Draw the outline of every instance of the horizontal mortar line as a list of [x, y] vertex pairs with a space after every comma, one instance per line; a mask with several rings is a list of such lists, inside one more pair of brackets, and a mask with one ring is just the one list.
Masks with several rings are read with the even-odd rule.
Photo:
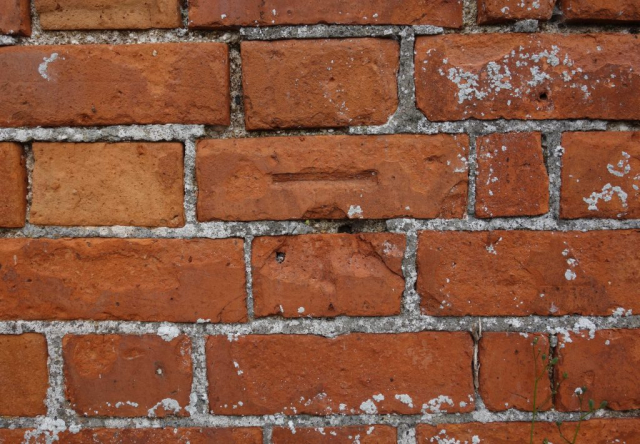
[[70, 46], [99, 44], [118, 45], [168, 43], [219, 43], [232, 44], [240, 40], [241, 36], [239, 30], [188, 30], [184, 28], [176, 28], [163, 30], [159, 29], [151, 30], [80, 30], [58, 31], [39, 31], [28, 37], [14, 36], [14, 46]]
[[244, 324], [231, 324], [156, 322], [109, 320], [40, 320], [36, 321], [20, 320], [8, 320], [0, 321], [0, 334], [19, 334], [27, 332], [50, 333], [56, 335], [77, 334], [158, 334], [160, 327], [173, 327], [182, 334], [194, 336], [227, 335], [231, 342], [236, 336], [289, 334], [296, 335], [314, 335], [332, 337], [354, 333], [390, 334], [403, 333], [416, 333], [425, 331], [440, 332], [468, 332], [474, 330], [480, 322], [483, 331], [535, 333], [576, 333], [580, 331], [596, 331], [610, 329], [640, 329], [640, 315], [620, 316], [566, 316], [552, 317], [535, 315], [518, 317], [439, 317], [418, 315], [414, 316], [380, 317], [348, 317], [342, 316], [334, 319], [316, 318], [287, 319], [274, 317], [257, 319]]
[[[124, 418], [110, 417], [88, 418], [80, 416], [68, 416], [63, 420], [70, 425], [76, 424], [89, 428], [151, 428], [174, 427], [210, 427], [214, 428], [233, 427], [293, 426], [298, 427], [343, 427], [355, 425], [389, 425], [393, 426], [426, 424], [427, 425], [506, 422], [531, 422], [532, 413], [515, 410], [503, 412], [492, 412], [488, 410], [477, 410], [469, 413], [441, 413], [429, 414], [330, 415], [325, 416], [307, 415], [285, 415], [281, 413], [269, 415], [245, 415], [231, 416], [208, 414], [199, 414], [193, 417], [178, 417], [152, 418], [146, 417]], [[539, 422], [566, 422], [577, 421], [580, 414], [576, 412], [547, 411], [538, 413], [536, 417]], [[0, 418], [0, 428], [16, 427], [25, 428], [38, 426], [44, 418], [15, 417], [13, 418]], [[619, 419], [640, 417], [640, 410], [618, 411], [605, 410], [596, 412], [592, 419]]]
[[640, 229], [640, 219], [619, 220], [609, 219], [593, 219], [557, 220], [547, 216], [532, 218], [476, 219], [470, 217], [466, 219], [386, 219], [386, 231], [369, 227], [368, 223], [373, 223], [378, 220], [371, 219], [319, 220], [310, 221], [309, 225], [302, 221], [209, 222], [189, 224], [181, 228], [149, 228], [125, 226], [86, 227], [46, 226], [38, 226], [30, 224], [18, 229], [0, 229], [0, 238], [33, 238], [57, 239], [62, 237], [75, 238], [159, 239], [221, 239], [251, 236], [270, 236], [319, 234], [314, 226], [321, 223], [324, 229], [330, 227], [336, 230], [342, 226], [352, 224], [363, 224], [363, 232], [389, 232], [405, 234], [421, 231], [472, 231], [477, 232], [503, 230], [542, 231], [598, 231]]

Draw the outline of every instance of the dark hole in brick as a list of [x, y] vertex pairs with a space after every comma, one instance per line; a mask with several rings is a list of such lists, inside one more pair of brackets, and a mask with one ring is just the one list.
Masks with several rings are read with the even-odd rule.
[[276, 260], [278, 263], [282, 263], [285, 261], [286, 255], [285, 253], [281, 252], [276, 252]]
[[543, 92], [539, 94], [539, 98], [541, 101], [545, 101], [548, 100], [548, 94], [545, 92]]
[[349, 224], [346, 224], [339, 227], [338, 228], [338, 233], [343, 233], [352, 234], [353, 232], [353, 226]]

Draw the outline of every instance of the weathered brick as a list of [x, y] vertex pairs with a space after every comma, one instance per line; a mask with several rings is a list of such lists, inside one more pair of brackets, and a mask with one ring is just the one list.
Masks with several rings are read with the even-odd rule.
[[14, 143], [0, 143], [0, 227], [7, 227], [11, 228], [22, 227], [25, 223], [27, 197], [27, 175], [25, 165], [25, 161], [21, 146]]
[[405, 245], [405, 235], [386, 233], [368, 233], [353, 235], [325, 235], [262, 237], [254, 240], [252, 248], [253, 290], [255, 315], [259, 317], [274, 315], [280, 315], [288, 318], [297, 317], [333, 317], [341, 315], [358, 316], [382, 316], [399, 314], [404, 286], [402, 267]]
[[548, 20], [551, 18], [556, 0], [477, 0], [478, 14], [477, 20], [479, 24], [491, 24], [502, 23], [511, 21], [532, 19], [537, 20]]
[[[181, 428], [168, 427], [160, 429], [107, 429], [103, 428], [93, 429], [84, 428], [77, 432], [67, 431], [56, 434], [57, 438], [56, 442], [67, 444], [107, 443], [114, 444], [237, 444], [262, 444], [262, 431], [258, 428]], [[23, 444], [25, 435], [29, 437], [28, 444], [45, 444], [52, 441], [50, 437], [47, 442], [47, 435], [34, 433], [24, 429], [14, 431], [14, 434], [6, 434], [6, 441], [2, 441], [5, 436], [0, 429], [0, 444]]]
[[242, 336], [238, 337], [216, 336], [209, 337], [206, 344], [210, 408], [216, 414], [228, 415], [301, 414], [327, 415], [334, 414], [392, 413], [411, 414], [422, 412], [468, 412], [474, 409], [471, 363], [473, 342], [467, 333], [433, 332], [403, 334], [351, 334], [334, 338], [292, 335]]
[[[440, 424], [436, 426], [421, 424], [417, 426], [418, 444], [437, 443], [480, 443], [501, 444], [528, 443], [530, 438], [531, 422], [509, 422], [507, 423], [476, 423], [454, 424]], [[581, 422], [578, 442], [593, 444], [607, 444], [616, 443], [637, 444], [640, 421], [636, 418], [628, 419], [598, 419]], [[545, 437], [555, 444], [565, 442], [559, 434], [556, 424], [552, 422], [536, 422], [534, 438], [534, 442], [541, 443]], [[576, 422], [567, 422], [562, 425], [563, 434], [572, 438], [576, 427]]]
[[560, 216], [565, 219], [588, 218], [608, 218], [631, 219], [640, 218], [640, 132], [586, 132], [582, 133], [564, 133], [561, 146], [565, 149], [563, 159]]
[[416, 44], [416, 90], [418, 107], [431, 121], [475, 119], [575, 119], [579, 118], [636, 120], [640, 118], [640, 41], [637, 35], [619, 34], [507, 34], [442, 35], [417, 38]]
[[249, 26], [262, 26], [318, 24], [377, 25], [389, 24], [398, 25], [431, 25], [455, 28], [462, 27], [462, 0], [364, 0], [347, 2], [339, 0], [326, 0], [322, 2], [298, 2], [290, 0], [272, 0], [267, 3], [259, 0], [192, 0], [189, 4], [190, 28], [219, 28]]
[[161, 44], [32, 46], [0, 47], [0, 92], [2, 96], [0, 103], [0, 125], [8, 127], [33, 126], [75, 126], [168, 123], [228, 125], [230, 120], [229, 69], [227, 45], [219, 43], [167, 43]]
[[560, 345], [558, 349], [559, 362], [556, 368], [556, 379], [565, 373], [569, 376], [561, 385], [556, 398], [556, 409], [563, 411], [577, 411], [580, 407], [579, 399], [575, 391], [579, 388], [587, 388], [583, 398], [582, 410], [588, 410], [588, 400], [593, 399], [596, 407], [603, 401], [607, 401], [607, 408], [615, 410], [630, 410], [640, 408], [640, 386], [636, 383], [640, 377], [640, 330], [601, 330], [593, 332], [568, 333], [559, 337]]
[[[479, 343], [479, 356], [480, 364], [479, 381], [480, 385], [479, 390], [486, 407], [493, 411], [504, 411], [514, 408], [520, 410], [533, 411], [533, 387], [536, 376], [543, 377], [538, 384], [537, 397], [537, 410], [545, 410], [551, 407], [551, 384], [548, 373], [544, 369], [551, 358], [548, 338], [543, 335], [512, 333], [499, 333], [490, 332], [484, 333]], [[534, 338], [538, 338], [538, 342], [534, 345]], [[534, 361], [534, 350], [538, 357]]]
[[569, 21], [596, 22], [612, 23], [623, 22], [640, 22], [640, 4], [635, 0], [562, 0], [560, 3], [564, 17]]
[[508, 133], [484, 136], [476, 138], [478, 165], [476, 187], [476, 203], [475, 208], [476, 216], [483, 218], [542, 215], [549, 211], [549, 181], [543, 155], [540, 133]]
[[355, 443], [366, 444], [396, 444], [397, 430], [391, 426], [381, 425], [372, 425], [369, 426], [327, 427], [305, 428], [282, 428], [278, 427], [273, 429], [272, 440], [273, 444], [349, 444]]
[[179, 0], [129, 0], [125, 2], [106, 2], [102, 0], [33, 0], [39, 17], [41, 27], [46, 30], [74, 30], [97, 29], [139, 29], [162, 28], [174, 28], [181, 27], [182, 23]]
[[30, 1], [29, 0], [0, 0], [0, 34], [21, 35], [31, 35]]
[[439, 135], [435, 136], [399, 135], [395, 136], [319, 136], [235, 139], [199, 141], [197, 148], [198, 215], [200, 221], [223, 220], [245, 220], [331, 219], [354, 218], [379, 219], [403, 217], [430, 218], [460, 218], [466, 213], [468, 177], [467, 159], [469, 142], [468, 136]]
[[504, 316], [551, 315], [556, 316], [572, 314], [609, 316], [622, 306], [636, 312], [640, 310], [637, 281], [640, 277], [640, 252], [634, 246], [638, 244], [640, 230], [623, 231], [559, 232], [514, 231], [466, 232], [424, 232], [420, 233], [417, 262], [418, 270], [417, 288], [422, 297], [422, 311], [427, 314], [441, 316]]
[[163, 417], [171, 415], [189, 416], [185, 409], [189, 404], [192, 379], [191, 342], [187, 336], [179, 336], [169, 341], [154, 335], [133, 336], [111, 335], [87, 335], [83, 336], [65, 336], [62, 340], [66, 394], [71, 406], [78, 414], [86, 416], [109, 416], [132, 417], [142, 416]]
[[30, 217], [30, 223], [41, 225], [85, 226], [123, 225], [180, 227], [184, 225], [184, 183], [183, 148], [180, 143], [97, 143], [87, 144], [65, 143], [34, 143], [33, 152], [35, 160], [33, 172], [33, 199]]
[[84, 239], [62, 240], [32, 239], [1, 239], [0, 244], [0, 319], [57, 320], [72, 320], [76, 319], [193, 322], [202, 319], [212, 322], [245, 322], [247, 315], [245, 300], [245, 267], [243, 257], [243, 241], [236, 239], [219, 240], [153, 239]]
[[[33, 416], [45, 414], [47, 410], [44, 403], [48, 386], [47, 345], [45, 337], [39, 334], [28, 333], [20, 335], [0, 335], [0, 416]], [[3, 437], [0, 433], [0, 443]]]
[[390, 39], [361, 38], [357, 39], [294, 40], [274, 41], [243, 41], [241, 45], [246, 128], [250, 130], [284, 128], [337, 127], [384, 124], [396, 110], [398, 102], [396, 76], [399, 64], [399, 43]]

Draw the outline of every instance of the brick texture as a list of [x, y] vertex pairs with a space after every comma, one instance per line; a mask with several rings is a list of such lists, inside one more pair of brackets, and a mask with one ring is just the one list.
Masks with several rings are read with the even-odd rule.
[[597, 22], [611, 23], [640, 22], [640, 4], [634, 0], [562, 0], [560, 3], [564, 16], [568, 21]]
[[526, 20], [530, 19], [537, 20], [548, 20], [551, 18], [556, 0], [478, 0], [478, 18], [477, 20], [479, 24], [492, 24], [501, 23], [518, 20]]
[[423, 218], [461, 218], [466, 210], [468, 178], [467, 160], [469, 141], [467, 136], [429, 136], [399, 135], [395, 136], [330, 136], [219, 140], [207, 140], [199, 142], [197, 148], [198, 219], [202, 221], [219, 220], [276, 220], [299, 219], [376, 219], [408, 216]]
[[39, 16], [41, 27], [46, 30], [125, 29], [175, 28], [182, 26], [179, 0], [136, 0], [124, 2], [105, 2], [101, 0], [33, 0]]
[[21, 227], [25, 225], [25, 220], [27, 200], [27, 176], [22, 148], [19, 144], [11, 143], [0, 143], [0, 227]]
[[256, 316], [280, 315], [284, 317], [333, 317], [342, 315], [359, 316], [375, 316], [396, 315], [400, 313], [402, 296], [405, 284], [402, 273], [402, 263], [405, 247], [405, 236], [383, 233], [352, 235], [322, 235], [256, 238], [252, 248], [252, 265], [254, 308]]
[[[488, 332], [483, 334], [479, 344], [480, 371], [479, 375], [480, 387], [480, 394], [487, 408], [493, 411], [505, 411], [513, 408], [525, 411], [533, 411], [533, 387], [536, 376], [542, 375], [537, 392], [537, 410], [548, 410], [551, 406], [551, 382], [544, 368], [552, 358], [550, 352], [549, 342], [546, 336], [542, 335], [511, 333], [498, 333]], [[539, 339], [534, 345], [534, 338]], [[534, 360], [534, 353], [539, 357]], [[546, 361], [541, 358], [546, 355]]]
[[189, 5], [190, 26], [194, 28], [212, 28], [253, 26], [297, 25], [327, 23], [359, 25], [379, 25], [384, 24], [407, 25], [432, 25], [456, 28], [462, 26], [462, 1], [458, 0], [362, 0], [355, 2], [346, 2], [338, 0], [327, 0], [323, 2], [298, 2], [290, 0], [273, 0], [267, 3], [256, 0], [192, 0]]
[[441, 316], [525, 316], [534, 314], [553, 316], [572, 314], [609, 316], [622, 306], [637, 312], [637, 285], [640, 256], [636, 249], [628, 246], [637, 244], [640, 231], [619, 231], [570, 232], [500, 231], [471, 233], [459, 232], [424, 232], [419, 235], [417, 288], [422, 297], [422, 309], [425, 314]]
[[542, 150], [540, 133], [510, 133], [506, 134], [494, 134], [476, 138], [477, 157], [476, 202], [475, 208], [476, 216], [482, 218], [524, 216], [537, 216], [549, 212], [549, 181]]
[[640, 41], [636, 35], [614, 34], [572, 35], [546, 34], [535, 35], [521, 34], [483, 34], [479, 35], [453, 35], [421, 37], [416, 40], [416, 73], [417, 105], [427, 118], [436, 121], [474, 119], [576, 119], [581, 118], [604, 119], [640, 119]]
[[0, 82], [3, 99], [0, 103], [0, 125], [7, 127], [32, 126], [76, 126], [167, 123], [229, 125], [230, 115], [228, 49], [226, 45], [218, 43], [169, 43], [136, 45], [85, 45], [0, 47]]
[[562, 140], [564, 150], [562, 176], [561, 207], [560, 217], [567, 219], [586, 218], [603, 218], [636, 219], [640, 218], [640, 132], [608, 132], [602, 133], [581, 132], [577, 133], [564, 133]]
[[19, 35], [31, 35], [30, 1], [29, 0], [0, 0], [0, 34]]
[[[481, 443], [501, 444], [524, 443], [529, 441], [531, 422], [512, 422], [510, 423], [492, 423], [442, 424], [435, 426], [423, 424], [417, 426], [418, 444], [461, 442], [473, 443], [474, 437]], [[580, 428], [579, 441], [591, 444], [636, 443], [640, 426], [638, 419], [598, 419], [583, 422]], [[565, 442], [560, 435], [555, 424], [551, 422], [537, 422], [534, 442], [541, 442], [545, 437], [552, 442]], [[562, 429], [565, 436], [572, 437], [577, 423], [568, 422], [563, 424]]]
[[33, 179], [33, 200], [30, 222], [40, 225], [89, 226], [118, 225], [157, 226], [178, 227], [184, 225], [184, 215], [183, 146], [177, 143], [153, 144], [137, 143], [97, 144], [59, 144], [37, 143], [32, 147], [35, 160]]
[[373, 444], [396, 444], [397, 430], [391, 426], [379, 425], [372, 425], [370, 426], [332, 427], [312, 428], [274, 428], [272, 438], [273, 444], [346, 444], [350, 443]]
[[363, 38], [359, 39], [293, 40], [263, 42], [241, 42], [246, 127], [250, 130], [284, 128], [337, 127], [384, 124], [395, 111], [398, 103], [396, 75], [399, 63], [399, 45], [395, 40]]
[[98, 416], [136, 417], [140, 416], [161, 417], [173, 415], [180, 416], [189, 416], [185, 409], [188, 405], [192, 379], [191, 344], [187, 337], [179, 336], [169, 341], [158, 336], [85, 335], [87, 336], [64, 336], [63, 341], [63, 353], [66, 394], [71, 406], [79, 415]]
[[0, 246], [0, 319], [59, 320], [72, 320], [77, 319], [194, 322], [201, 319], [211, 322], [245, 322], [247, 314], [245, 299], [245, 272], [242, 241], [231, 239], [219, 240], [145, 239], [68, 239], [64, 240], [28, 239], [2, 239]]
[[212, 336], [207, 341], [207, 358], [210, 407], [213, 413], [225, 415], [301, 414], [326, 415], [336, 414], [391, 413], [415, 414], [422, 412], [467, 412], [473, 410], [473, 383], [471, 370], [472, 338], [466, 333], [423, 332], [418, 333], [386, 335], [352, 334], [331, 339], [314, 336], [281, 335], [236, 337]]
[[588, 400], [593, 399], [596, 406], [606, 400], [608, 408], [615, 410], [630, 410], [640, 408], [640, 388], [636, 382], [640, 376], [640, 335], [638, 330], [603, 330], [594, 332], [570, 333], [561, 336], [558, 354], [560, 360], [556, 370], [558, 376], [566, 372], [569, 378], [561, 385], [556, 400], [556, 407], [563, 411], [577, 411], [581, 406], [575, 390], [584, 387], [588, 390], [584, 395], [583, 410], [588, 410]]
[[[29, 333], [20, 335], [0, 335], [0, 394], [0, 416], [31, 416], [42, 415], [46, 413], [45, 399], [48, 386], [47, 345], [45, 337], [39, 334]], [[0, 443], [3, 435], [0, 432]]]

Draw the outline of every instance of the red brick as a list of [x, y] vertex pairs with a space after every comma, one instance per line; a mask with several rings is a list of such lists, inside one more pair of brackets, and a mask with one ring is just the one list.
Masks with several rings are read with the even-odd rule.
[[45, 414], [47, 410], [44, 403], [48, 386], [48, 371], [47, 362], [48, 356], [46, 339], [43, 335], [31, 333], [19, 335], [0, 335], [0, 394], [0, 416], [35, 416]]
[[181, 27], [182, 23], [179, 0], [136, 0], [124, 2], [105, 2], [101, 0], [34, 0], [35, 5], [42, 28], [46, 30], [125, 29], [174, 28]]
[[396, 444], [397, 430], [391, 426], [379, 425], [372, 425], [369, 426], [327, 427], [305, 428], [273, 428], [272, 444], [323, 444], [327, 443], [336, 444], [350, 444], [354, 443], [369, 444]]
[[277, 315], [289, 318], [299, 317], [371, 316], [395, 315], [400, 313], [404, 282], [402, 271], [402, 262], [406, 243], [404, 235], [384, 233], [368, 233], [353, 235], [321, 235], [265, 237], [255, 239], [252, 246], [253, 290], [255, 315], [259, 317]]
[[[68, 431], [57, 433], [57, 442], [68, 444], [107, 443], [112, 444], [217, 444], [262, 444], [262, 430], [258, 428], [180, 428], [169, 427], [161, 429], [83, 429], [75, 433]], [[6, 441], [3, 441], [4, 435], [0, 429], [0, 444], [21, 444], [27, 430], [14, 430], [14, 433], [6, 435]], [[36, 436], [28, 440], [29, 444], [47, 444], [46, 435], [32, 434]]]
[[640, 119], [640, 41], [637, 35], [604, 34], [497, 34], [449, 35], [421, 37], [416, 40], [416, 71], [417, 105], [431, 121], [463, 120], [472, 118], [486, 120], [499, 119], [574, 119], [581, 118], [623, 120]]
[[420, 234], [417, 263], [418, 269], [417, 288], [422, 297], [422, 309], [424, 313], [439, 316], [524, 316], [533, 315], [558, 316], [572, 314], [608, 316], [621, 307], [638, 312], [640, 308], [637, 283], [640, 276], [640, 252], [634, 246], [638, 244], [640, 231], [556, 232], [518, 231], [466, 232], [424, 232]]
[[183, 148], [180, 143], [99, 143], [87, 144], [65, 143], [35, 143], [32, 148], [35, 160], [33, 172], [33, 199], [30, 217], [30, 223], [41, 225], [84, 226], [122, 225], [179, 227], [184, 225], [184, 183]]
[[468, 333], [432, 332], [402, 334], [350, 334], [333, 338], [293, 335], [244, 336], [237, 337], [217, 336], [209, 337], [206, 344], [210, 407], [213, 413], [225, 415], [304, 414], [318, 415], [380, 413], [416, 414], [422, 411], [470, 412], [474, 409], [471, 363], [473, 343]]
[[[435, 426], [421, 424], [417, 426], [418, 444], [435, 443], [472, 443], [476, 436], [476, 442], [491, 444], [529, 443], [531, 422], [511, 422], [509, 423], [477, 423], [455, 424], [442, 424]], [[635, 418], [627, 419], [598, 419], [582, 422], [578, 442], [593, 444], [607, 444], [616, 443], [637, 444], [640, 427], [640, 420]], [[548, 422], [537, 422], [535, 428], [534, 442], [541, 443], [545, 437], [555, 444], [563, 442], [555, 424]], [[562, 426], [563, 434], [572, 438], [577, 423], [567, 422]]]
[[341, 127], [363, 125], [376, 125], [385, 123], [396, 110], [398, 102], [396, 76], [399, 64], [399, 43], [390, 39], [361, 38], [355, 39], [295, 40], [273, 41], [253, 41], [241, 43], [246, 128], [250, 130], [284, 128]]
[[466, 211], [468, 176], [466, 161], [469, 143], [468, 136], [440, 136], [398, 135], [394, 136], [318, 136], [209, 140], [199, 142], [197, 149], [198, 217], [200, 221], [223, 220], [244, 220], [333, 219], [353, 218], [382, 219], [402, 217], [431, 218], [461, 218]]
[[564, 133], [561, 146], [565, 149], [563, 159], [560, 217], [567, 219], [586, 218], [606, 218], [635, 219], [640, 218], [640, 132], [586, 132], [582, 133]]
[[476, 186], [476, 216], [482, 218], [543, 215], [549, 211], [549, 181], [543, 155], [540, 133], [508, 133], [484, 136], [477, 139], [478, 167]]
[[192, 322], [203, 319], [213, 322], [245, 322], [247, 315], [245, 297], [245, 267], [243, 257], [243, 241], [235, 239], [222, 240], [146, 239], [84, 239], [62, 240], [30, 239], [2, 239], [0, 245], [0, 319], [49, 320], [72, 320], [76, 319]]
[[[551, 358], [550, 353], [549, 342], [546, 336], [540, 335], [513, 333], [490, 333], [483, 333], [479, 346], [480, 374], [480, 393], [487, 408], [493, 411], [505, 411], [513, 408], [526, 411], [533, 411], [533, 404], [534, 382], [537, 375], [542, 377], [538, 384], [536, 405], [538, 410], [545, 410], [551, 407], [551, 384], [548, 373], [543, 370]], [[534, 338], [538, 338], [537, 344], [533, 344]], [[539, 356], [534, 361], [534, 352]], [[541, 359], [544, 354], [546, 359]]]
[[562, 0], [560, 3], [564, 17], [569, 21], [598, 22], [602, 23], [633, 22], [640, 22], [640, 4], [635, 0]]
[[0, 34], [21, 35], [31, 35], [30, 0], [0, 0]]
[[25, 225], [27, 186], [27, 175], [25, 165], [25, 159], [20, 145], [13, 143], [0, 143], [0, 227], [7, 227], [12, 228], [21, 227]]
[[131, 417], [143, 416], [162, 417], [174, 415], [181, 416], [189, 416], [185, 409], [189, 404], [192, 379], [191, 344], [189, 338], [181, 336], [169, 341], [154, 335], [132, 336], [110, 335], [88, 335], [84, 336], [66, 336], [62, 339], [66, 394], [71, 406], [79, 415], [90, 416], [108, 416]]
[[582, 410], [588, 410], [588, 400], [593, 399], [597, 407], [603, 401], [607, 401], [607, 408], [615, 410], [630, 410], [640, 408], [640, 386], [636, 383], [640, 377], [640, 330], [604, 330], [592, 332], [570, 333], [560, 336], [559, 363], [556, 369], [556, 378], [560, 378], [563, 373], [567, 373], [568, 377], [561, 385], [556, 400], [556, 408], [562, 411], [577, 411], [580, 407], [579, 399], [575, 393], [576, 388], [586, 388]]
[[462, 27], [462, 0], [362, 0], [355, 2], [346, 2], [339, 0], [326, 0], [322, 2], [298, 2], [291, 0], [273, 0], [267, 3], [259, 0], [192, 0], [189, 4], [190, 28], [219, 28], [249, 26], [258, 26], [332, 24], [361, 25], [432, 25], [456, 28]]
[[95, 125], [173, 123], [192, 124], [229, 125], [230, 119], [228, 46], [220, 43], [166, 43], [161, 44], [32, 46], [0, 47], [0, 92], [2, 96], [0, 103], [0, 125], [7, 127], [34, 126], [90, 126]]
[[478, 24], [492, 24], [531, 19], [538, 20], [548, 20], [551, 18], [556, 0], [478, 0]]

